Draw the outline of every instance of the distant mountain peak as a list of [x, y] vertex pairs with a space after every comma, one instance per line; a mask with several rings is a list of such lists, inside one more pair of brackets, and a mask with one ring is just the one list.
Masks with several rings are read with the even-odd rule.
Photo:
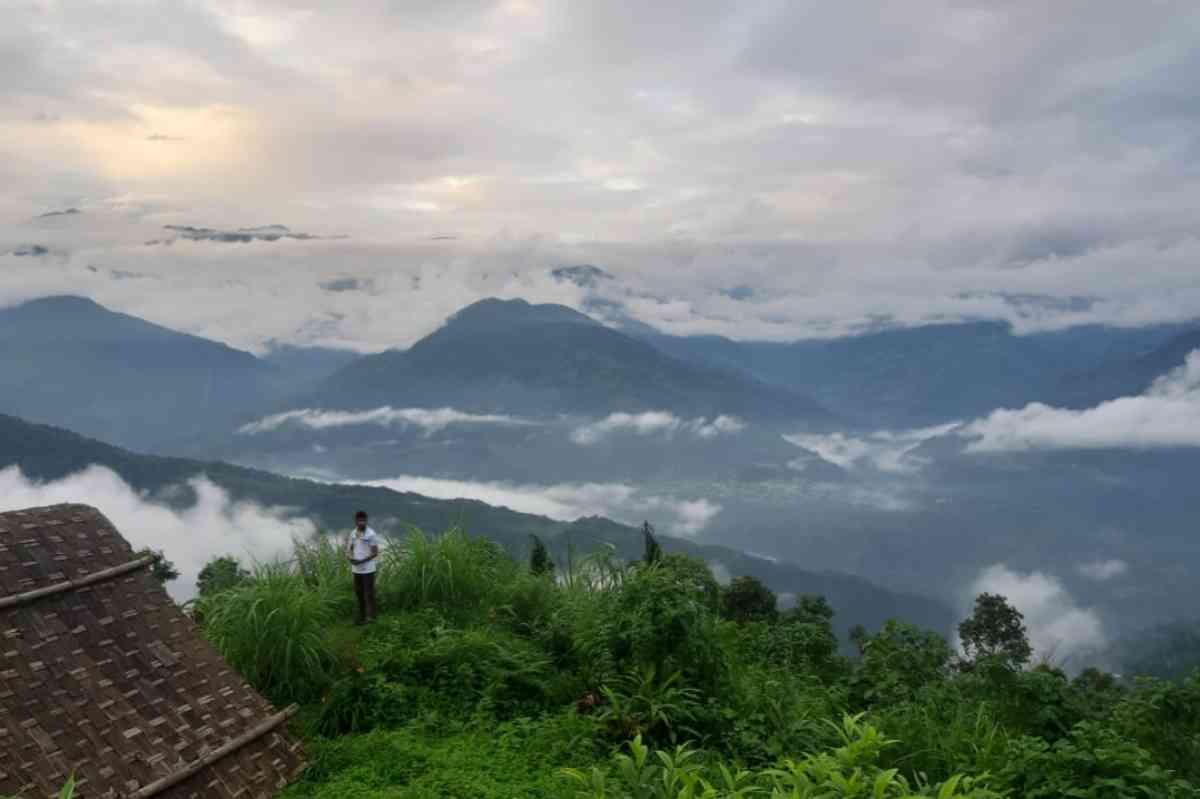
[[78, 295], [53, 295], [30, 300], [21, 304], [19, 308], [34, 310], [91, 311], [108, 310], [92, 299]]
[[612, 280], [612, 276], [601, 268], [588, 264], [559, 267], [552, 270], [550, 274], [555, 280], [560, 282], [565, 281], [573, 283], [584, 288], [594, 288], [601, 280]]
[[496, 329], [505, 329], [530, 324], [569, 323], [599, 326], [597, 322], [587, 315], [561, 304], [532, 304], [521, 298], [506, 300], [495, 298], [487, 298], [466, 306], [448, 318], [442, 330], [458, 332], [483, 332]]

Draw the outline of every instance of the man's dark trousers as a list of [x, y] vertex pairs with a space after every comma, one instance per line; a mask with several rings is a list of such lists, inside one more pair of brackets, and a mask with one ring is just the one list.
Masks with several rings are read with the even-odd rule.
[[362, 623], [368, 620], [374, 620], [376, 613], [375, 578], [377, 574], [373, 572], [365, 574], [354, 573], [354, 586], [358, 604], [356, 623]]

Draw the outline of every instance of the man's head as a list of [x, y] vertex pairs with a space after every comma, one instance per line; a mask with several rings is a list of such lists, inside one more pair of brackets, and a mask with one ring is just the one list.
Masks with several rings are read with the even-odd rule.
[[368, 517], [367, 513], [360, 509], [355, 515], [355, 527], [360, 530], [365, 530], [367, 525]]

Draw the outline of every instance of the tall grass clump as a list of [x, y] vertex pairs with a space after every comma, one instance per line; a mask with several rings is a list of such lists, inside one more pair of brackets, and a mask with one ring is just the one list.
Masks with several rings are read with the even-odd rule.
[[331, 680], [334, 658], [326, 633], [334, 618], [330, 595], [308, 585], [301, 571], [283, 563], [257, 565], [251, 580], [242, 585], [203, 599], [198, 606], [205, 634], [231, 666], [244, 676], [256, 689], [278, 704], [310, 701], [318, 697]]
[[439, 536], [431, 537], [415, 528], [400, 546], [390, 546], [382, 553], [381, 576], [379, 587], [380, 599], [390, 608], [413, 610], [428, 607], [436, 607], [455, 617], [471, 616], [483, 608], [496, 605], [502, 588], [513, 581], [518, 567], [509, 555], [495, 543], [485, 539], [469, 537], [458, 528], [453, 528]]

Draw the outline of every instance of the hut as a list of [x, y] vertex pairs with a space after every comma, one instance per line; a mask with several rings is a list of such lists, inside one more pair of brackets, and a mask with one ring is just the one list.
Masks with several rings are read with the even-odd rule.
[[277, 710], [230, 668], [148, 570], [153, 559], [141, 557], [97, 509], [73, 503], [0, 514], [0, 796], [17, 795], [30, 799], [55, 796], [68, 778], [75, 778], [75, 797], [123, 799], [264, 799], [273, 795], [303, 768], [303, 752], [284, 724], [295, 708]]

